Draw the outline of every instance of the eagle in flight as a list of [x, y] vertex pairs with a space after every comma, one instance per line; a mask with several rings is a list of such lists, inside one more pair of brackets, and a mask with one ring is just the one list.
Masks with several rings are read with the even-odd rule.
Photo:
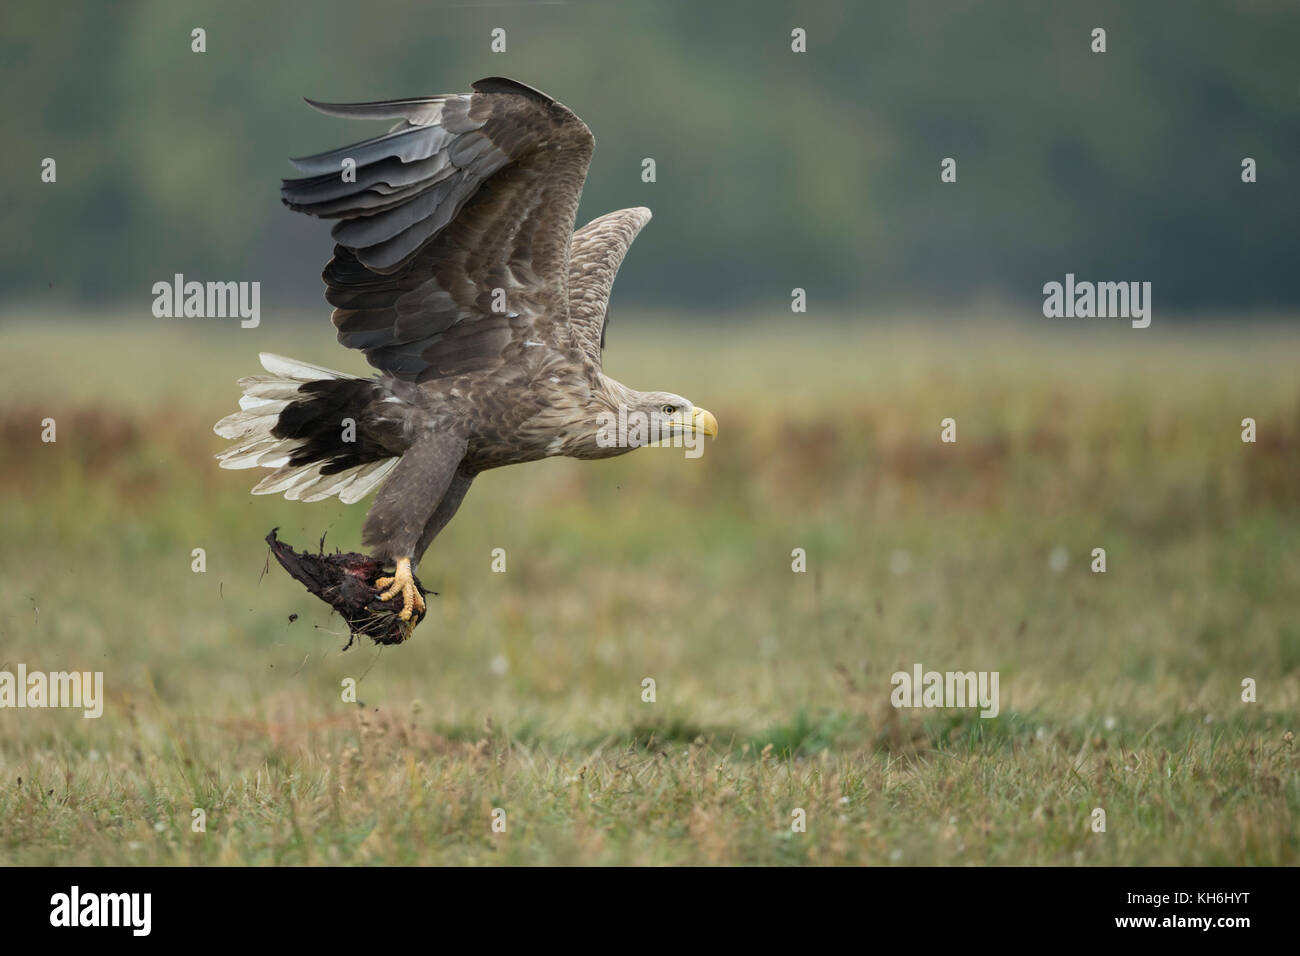
[[292, 161], [305, 177], [282, 182], [282, 201], [294, 211], [333, 220], [334, 254], [323, 274], [339, 342], [362, 352], [378, 373], [367, 379], [264, 353], [265, 375], [243, 378], [240, 410], [216, 423], [215, 432], [237, 443], [218, 456], [222, 468], [273, 468], [253, 489], [254, 494], [282, 493], [290, 500], [355, 502], [380, 487], [363, 527], [363, 542], [393, 574], [375, 581], [382, 600], [402, 599], [401, 621], [425, 611], [412, 569], [461, 504], [475, 476], [484, 470], [558, 455], [584, 459], [608, 458], [667, 435], [692, 440], [718, 433], [714, 416], [677, 393], [635, 390], [603, 374], [601, 360], [611, 284], [630, 244], [652, 214], [644, 207], [607, 213], [574, 232], [576, 212], [595, 142], [581, 118], [547, 95], [510, 79], [488, 78], [472, 84], [473, 92], [357, 104], [307, 103], [331, 117], [396, 121], [387, 133], [347, 147]]

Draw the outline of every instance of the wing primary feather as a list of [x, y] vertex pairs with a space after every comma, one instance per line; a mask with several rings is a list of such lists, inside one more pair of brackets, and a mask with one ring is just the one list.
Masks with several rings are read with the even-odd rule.
[[451, 97], [447, 95], [355, 103], [330, 103], [304, 98], [307, 104], [322, 114], [342, 118], [370, 120], [390, 120], [399, 119], [414, 125], [428, 125], [438, 121], [444, 104]]

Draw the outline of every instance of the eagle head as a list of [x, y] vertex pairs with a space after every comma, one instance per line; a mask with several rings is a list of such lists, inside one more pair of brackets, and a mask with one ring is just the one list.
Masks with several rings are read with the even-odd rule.
[[638, 391], [618, 385], [610, 389], [596, 408], [584, 454], [580, 453], [574, 457], [608, 457], [625, 453], [635, 448], [655, 445], [686, 448], [688, 457], [697, 457], [702, 453], [703, 439], [715, 437], [718, 431], [717, 419], [709, 412], [679, 394], [663, 391]]

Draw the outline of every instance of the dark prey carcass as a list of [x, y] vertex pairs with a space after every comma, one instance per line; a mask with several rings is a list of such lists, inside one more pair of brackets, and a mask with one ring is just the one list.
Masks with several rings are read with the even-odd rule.
[[[382, 589], [375, 586], [376, 581], [388, 575], [381, 561], [357, 552], [325, 554], [322, 541], [319, 553], [300, 552], [277, 538], [277, 527], [267, 535], [266, 540], [277, 560], [291, 576], [340, 614], [351, 630], [348, 648], [357, 635], [365, 635], [378, 644], [399, 644], [407, 640], [413, 629], [425, 616], [424, 609], [418, 608], [409, 620], [402, 620], [399, 615], [404, 608], [401, 594], [387, 601], [378, 599]], [[415, 577], [414, 582], [421, 594], [430, 594]]]

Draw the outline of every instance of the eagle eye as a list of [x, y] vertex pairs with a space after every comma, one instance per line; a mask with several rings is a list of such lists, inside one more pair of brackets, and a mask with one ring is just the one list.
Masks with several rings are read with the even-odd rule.
[[665, 414], [671, 415], [676, 412], [676, 407], [670, 404], [666, 404], [661, 407], [661, 411]]

